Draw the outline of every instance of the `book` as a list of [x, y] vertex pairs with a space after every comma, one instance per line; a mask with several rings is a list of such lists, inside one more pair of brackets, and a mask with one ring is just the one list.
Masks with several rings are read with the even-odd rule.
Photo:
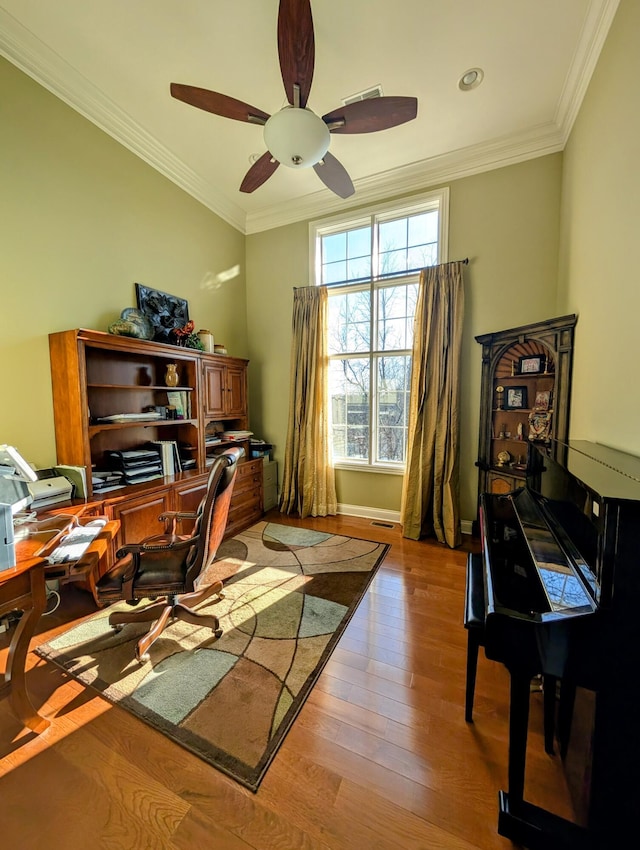
[[187, 391], [169, 391], [167, 394], [168, 404], [176, 409], [176, 417], [179, 419], [191, 419], [191, 393]]
[[72, 484], [74, 488], [73, 495], [74, 498], [87, 498], [87, 484], [86, 467], [82, 466], [60, 465], [53, 467], [58, 474], [68, 479]]
[[253, 435], [253, 431], [243, 430], [229, 430], [223, 432], [222, 437], [225, 440], [233, 441], [234, 440], [247, 440]]

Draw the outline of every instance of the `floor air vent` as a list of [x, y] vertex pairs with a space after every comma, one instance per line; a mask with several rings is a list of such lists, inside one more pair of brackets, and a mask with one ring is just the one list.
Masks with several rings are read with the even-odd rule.
[[371, 524], [373, 526], [392, 529], [394, 528], [394, 525], [391, 523], [380, 521], [372, 521]]

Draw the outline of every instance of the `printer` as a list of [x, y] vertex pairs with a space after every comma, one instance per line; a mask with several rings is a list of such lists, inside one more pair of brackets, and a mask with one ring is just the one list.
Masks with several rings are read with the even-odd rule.
[[73, 485], [67, 478], [56, 474], [50, 470], [35, 470], [39, 480], [28, 482], [28, 486], [32, 499], [31, 508], [37, 510], [42, 507], [53, 504], [70, 500], [73, 492]]
[[0, 572], [15, 567], [15, 552], [13, 518], [15, 514], [27, 507], [32, 501], [27, 484], [16, 475], [10, 477], [0, 476]]
[[14, 481], [19, 480], [25, 483], [31, 497], [31, 508], [35, 509], [56, 503], [71, 500], [73, 492], [73, 485], [69, 479], [61, 475], [54, 468], [35, 470], [12, 445], [2, 444], [0, 448], [0, 477]]

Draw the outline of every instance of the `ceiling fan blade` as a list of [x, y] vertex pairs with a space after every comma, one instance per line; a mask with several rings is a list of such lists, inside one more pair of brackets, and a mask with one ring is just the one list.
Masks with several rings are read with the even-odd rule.
[[279, 162], [272, 159], [272, 154], [268, 151], [254, 163], [246, 174], [240, 187], [240, 192], [250, 193], [254, 191], [262, 185], [276, 170], [279, 166]]
[[288, 102], [294, 106], [305, 107], [309, 96], [314, 70], [315, 54], [313, 20], [309, 0], [280, 0], [278, 19], [278, 48], [281, 73]]
[[355, 102], [338, 108], [322, 116], [332, 133], [352, 134], [373, 132], [390, 128], [415, 119], [417, 114], [417, 98], [413, 97], [391, 96], [384, 96]]
[[346, 198], [354, 194], [355, 190], [352, 181], [343, 165], [331, 154], [328, 151], [320, 162], [313, 166], [314, 170], [322, 181], [329, 189], [342, 198]]
[[201, 88], [171, 82], [170, 89], [171, 95], [175, 98], [200, 109], [228, 118], [240, 121], [264, 125], [270, 116], [261, 110], [229, 96]]

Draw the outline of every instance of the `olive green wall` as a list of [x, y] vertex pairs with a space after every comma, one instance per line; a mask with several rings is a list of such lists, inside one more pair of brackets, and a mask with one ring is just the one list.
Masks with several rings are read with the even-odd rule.
[[[14, 444], [32, 461], [44, 467], [55, 460], [47, 336], [51, 331], [81, 326], [104, 330], [125, 306], [135, 306], [135, 281], [186, 297], [197, 326], [209, 327], [233, 354], [250, 357], [250, 415], [253, 431], [276, 444], [276, 458], [282, 462], [287, 430], [292, 288], [308, 283], [308, 222], [304, 222], [245, 237], [4, 60], [0, 59], [0, 290], [3, 312], [2, 354], [4, 402], [0, 416], [0, 441]], [[475, 517], [480, 351], [474, 336], [571, 312], [578, 313], [570, 432], [573, 436], [597, 440], [640, 454], [640, 437], [636, 427], [640, 398], [633, 390], [632, 373], [640, 288], [634, 284], [633, 250], [640, 209], [640, 114], [633, 107], [640, 61], [634, 40], [640, 29], [640, 5], [633, 0], [622, 1], [565, 152], [451, 182], [449, 259], [471, 257], [465, 273], [466, 309], [462, 365], [462, 517], [469, 521]], [[401, 477], [339, 471], [337, 478], [339, 503], [392, 512], [399, 511]], [[216, 288], [202, 285], [236, 264], [241, 274]]]
[[570, 436], [600, 442], [640, 456], [640, 395], [637, 382], [640, 291], [635, 255], [640, 223], [640, 114], [636, 84], [640, 74], [640, 4], [635, 0], [622, 0], [565, 152], [559, 292], [563, 311], [577, 313]]
[[[462, 518], [470, 521], [475, 517], [477, 492], [476, 466], [481, 362], [481, 351], [473, 336], [555, 316], [562, 155], [557, 154], [451, 182], [449, 256], [452, 260], [468, 256], [471, 262], [465, 273], [466, 306], [461, 381], [462, 415], [461, 443]], [[247, 300], [249, 341], [253, 380], [250, 387], [251, 427], [264, 438], [276, 444], [275, 457], [282, 462], [286, 438], [289, 387], [290, 331], [293, 287], [308, 285], [308, 223], [304, 222], [247, 236]], [[383, 511], [400, 511], [401, 477], [367, 472], [337, 471], [338, 502], [343, 505], [365, 506]]]
[[[207, 327], [236, 355], [247, 356], [246, 313], [244, 274], [244, 236], [5, 60], [0, 59], [0, 291], [3, 322], [0, 342], [3, 402], [0, 414], [0, 441], [15, 445], [26, 458], [41, 467], [56, 462], [47, 335], [51, 332], [76, 327], [105, 330], [125, 306], [135, 306], [135, 281], [186, 298], [196, 327]], [[216, 289], [201, 286], [235, 264], [241, 266], [240, 276]]]

